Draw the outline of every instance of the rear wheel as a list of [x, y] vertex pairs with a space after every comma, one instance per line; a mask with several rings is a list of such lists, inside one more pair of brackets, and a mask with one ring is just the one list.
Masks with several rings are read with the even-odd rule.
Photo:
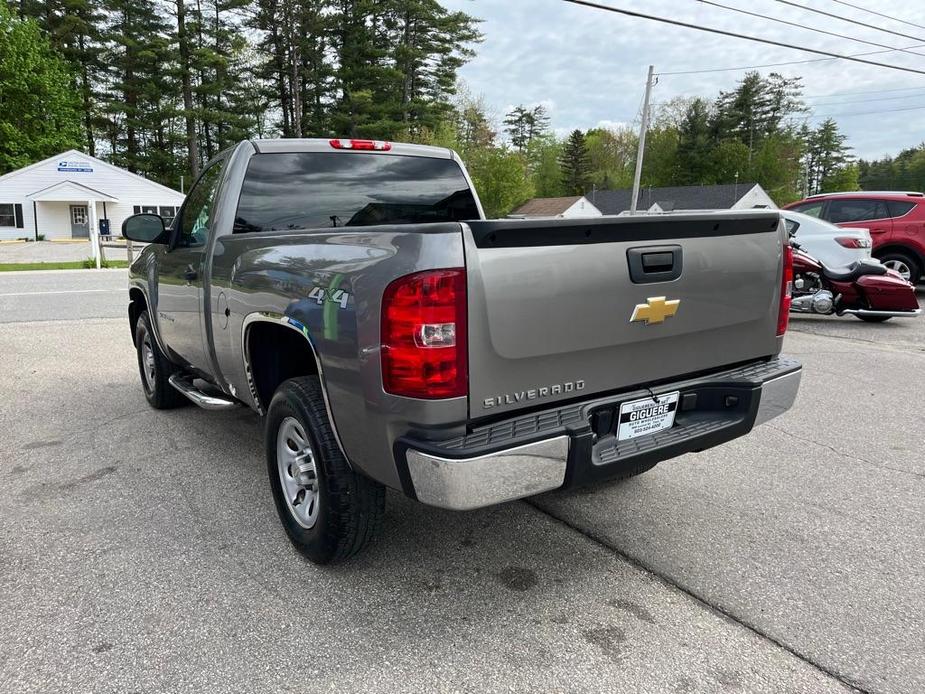
[[915, 258], [911, 255], [900, 251], [890, 251], [879, 257], [884, 266], [899, 273], [905, 279], [913, 283], [917, 283], [921, 275], [921, 269], [919, 264]]
[[169, 377], [178, 371], [178, 367], [167, 359], [158, 346], [152, 330], [148, 311], [142, 311], [135, 326], [135, 340], [138, 363], [144, 394], [149, 404], [156, 409], [172, 409], [188, 402], [185, 397], [170, 385], [168, 381]]
[[385, 491], [382, 485], [352, 470], [340, 449], [329, 422], [319, 379], [310, 375], [285, 381], [277, 390], [268, 409], [266, 428], [266, 451], [269, 479], [279, 517], [293, 545], [312, 562], [322, 564], [343, 560], [356, 554], [372, 541], [381, 527], [385, 501]]
[[854, 314], [858, 316], [857, 317], [866, 322], [875, 323], [882, 323], [890, 319], [892, 316], [880, 316], [860, 315]]

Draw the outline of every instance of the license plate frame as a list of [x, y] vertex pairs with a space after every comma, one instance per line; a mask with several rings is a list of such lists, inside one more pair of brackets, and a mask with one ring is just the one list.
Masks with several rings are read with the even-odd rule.
[[674, 391], [653, 397], [648, 397], [621, 403], [618, 411], [617, 430], [617, 439], [621, 442], [664, 431], [673, 427], [680, 400], [680, 391]]

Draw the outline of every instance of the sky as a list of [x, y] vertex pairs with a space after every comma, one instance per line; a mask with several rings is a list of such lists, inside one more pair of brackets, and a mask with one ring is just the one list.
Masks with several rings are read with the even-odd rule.
[[[680, 96], [714, 98], [720, 90], [731, 90], [746, 70], [677, 75], [663, 73], [749, 66], [788, 61], [813, 60], [821, 56], [611, 13], [557, 0], [440, 0], [444, 6], [480, 18], [484, 42], [476, 46], [477, 56], [459, 72], [471, 93], [485, 97], [497, 125], [514, 104], [545, 104], [557, 134], [609, 124], [638, 123], [648, 65], [653, 64], [659, 76], [651, 99], [656, 103]], [[892, 21], [832, 0], [714, 0], [719, 4], [761, 14], [753, 18], [696, 0], [597, 0], [602, 4], [845, 55], [922, 46], [919, 54], [894, 51], [864, 57], [871, 60], [925, 71], [925, 0], [850, 0], [850, 4], [899, 18], [907, 23]], [[810, 125], [832, 114], [858, 157], [868, 159], [894, 154], [925, 141], [925, 75], [898, 71], [839, 59], [759, 69], [803, 78], [805, 100], [811, 106]], [[791, 6], [801, 5], [864, 23], [860, 26]], [[870, 42], [863, 43], [813, 32], [807, 26]], [[800, 24], [796, 27], [772, 22], [768, 16]], [[903, 38], [876, 28], [906, 34]]]

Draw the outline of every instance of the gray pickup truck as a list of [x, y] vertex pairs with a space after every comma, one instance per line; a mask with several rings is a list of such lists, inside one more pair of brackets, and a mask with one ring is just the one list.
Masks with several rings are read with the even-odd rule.
[[458, 156], [446, 149], [369, 140], [247, 140], [220, 155], [201, 172], [170, 229], [155, 215], [135, 215], [123, 224], [124, 237], [149, 244], [130, 268], [129, 317], [145, 397], [154, 408], [170, 408], [189, 401], [209, 410], [245, 405], [264, 417], [268, 475], [280, 519], [295, 547], [318, 564], [349, 557], [368, 543], [382, 522], [386, 487], [424, 503], [459, 511], [646, 471], [662, 460], [730, 441], [791, 407], [802, 375], [799, 363], [779, 356], [789, 308], [790, 246], [778, 213], [766, 210], [593, 219], [485, 220], [476, 192]]

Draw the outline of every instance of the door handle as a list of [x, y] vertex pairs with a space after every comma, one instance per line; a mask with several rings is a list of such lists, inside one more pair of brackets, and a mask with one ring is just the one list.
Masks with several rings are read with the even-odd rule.
[[680, 277], [682, 270], [682, 248], [678, 245], [670, 246], [655, 246], [632, 248], [627, 250], [627, 257], [631, 282], [638, 284], [671, 281]]
[[198, 273], [196, 269], [192, 265], [188, 265], [183, 273], [183, 276], [188, 282], [197, 279]]

